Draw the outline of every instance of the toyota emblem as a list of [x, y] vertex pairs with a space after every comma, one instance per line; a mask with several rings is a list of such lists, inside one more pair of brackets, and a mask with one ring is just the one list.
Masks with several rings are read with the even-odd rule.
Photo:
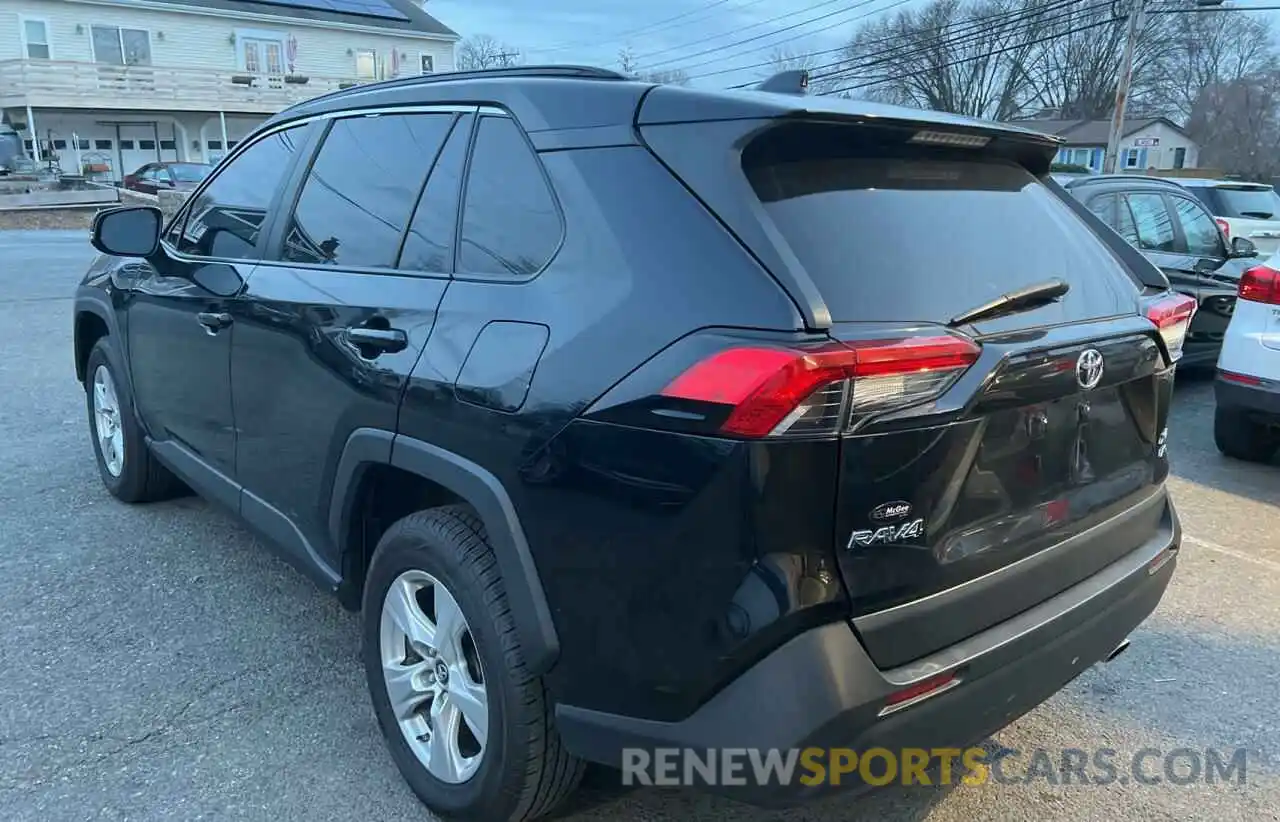
[[1102, 353], [1096, 349], [1090, 348], [1082, 352], [1077, 359], [1076, 368], [1076, 378], [1081, 389], [1090, 390], [1096, 387], [1101, 381], [1104, 370], [1104, 362]]

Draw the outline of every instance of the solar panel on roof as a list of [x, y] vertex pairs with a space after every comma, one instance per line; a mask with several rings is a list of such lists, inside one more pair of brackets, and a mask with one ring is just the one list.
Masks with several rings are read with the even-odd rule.
[[246, 0], [274, 6], [311, 9], [336, 13], [402, 21], [410, 20], [406, 15], [383, 0]]

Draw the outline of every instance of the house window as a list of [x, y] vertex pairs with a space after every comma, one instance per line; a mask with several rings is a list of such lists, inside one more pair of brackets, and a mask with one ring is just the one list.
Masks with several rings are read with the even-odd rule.
[[176, 142], [173, 140], [160, 140], [160, 146], [161, 150], [170, 151], [176, 150]]
[[254, 74], [273, 76], [281, 76], [285, 73], [283, 61], [284, 48], [280, 40], [253, 37], [242, 39], [242, 60], [244, 71]]
[[55, 150], [66, 150], [67, 147], [67, 143], [65, 139], [55, 139], [53, 142], [53, 146]]
[[222, 142], [218, 140], [211, 140], [213, 141], [208, 141], [207, 146], [209, 150], [220, 151], [222, 148]]
[[121, 139], [119, 145], [121, 150], [134, 150], [134, 140], [125, 140]]
[[90, 141], [87, 139], [78, 139], [77, 144], [78, 150], [85, 151], [90, 149]]
[[26, 57], [30, 59], [50, 59], [51, 55], [48, 36], [48, 27], [46, 21], [34, 19], [23, 19], [22, 28]]
[[151, 65], [151, 52], [150, 33], [145, 30], [99, 25], [93, 25], [91, 29], [93, 53], [95, 62], [116, 65]]
[[425, 74], [434, 73], [434, 60], [433, 55], [425, 54], [420, 54], [420, 73]]
[[377, 75], [377, 56], [376, 51], [369, 49], [358, 49], [355, 54], [356, 68], [356, 77], [362, 80], [369, 80], [376, 79]]
[[95, 150], [108, 150], [112, 149], [113, 141], [109, 139], [98, 139], [94, 141], [94, 146]]
[[24, 142], [25, 151], [29, 156], [33, 150], [33, 141], [27, 138]]
[[1138, 168], [1139, 154], [1135, 149], [1125, 149], [1123, 153], [1124, 155], [1124, 167], [1129, 168]]
[[155, 150], [156, 144], [154, 140], [144, 140], [139, 140], [138, 146], [140, 150]]

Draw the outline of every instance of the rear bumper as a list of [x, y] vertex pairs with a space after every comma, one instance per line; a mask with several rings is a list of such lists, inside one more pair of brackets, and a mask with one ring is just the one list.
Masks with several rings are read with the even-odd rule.
[[[561, 705], [556, 708], [559, 730], [570, 751], [587, 759], [621, 768], [624, 750], [694, 749], [705, 760], [708, 749], [788, 750], [813, 748], [866, 750], [879, 746], [901, 756], [904, 749], [962, 748], [976, 744], [1040, 704], [1089, 667], [1108, 656], [1157, 606], [1173, 573], [1182, 532], [1170, 502], [1162, 531], [1144, 545], [1087, 579], [1015, 617], [927, 657], [888, 671], [876, 668], [847, 623], [829, 624], [798, 636], [755, 665], [689, 717], [679, 722], [654, 722]], [[797, 778], [785, 785], [704, 786], [759, 806], [793, 805], [833, 790], [830, 782], [808, 787]], [[878, 716], [888, 696], [923, 679], [957, 671], [961, 684], [885, 717]], [[855, 772], [842, 776], [838, 790], [866, 788]]]
[[1244, 409], [1264, 415], [1280, 418], [1280, 385], [1270, 382], [1259, 385], [1250, 385], [1224, 380], [1220, 375], [1215, 381], [1215, 398], [1218, 406]]

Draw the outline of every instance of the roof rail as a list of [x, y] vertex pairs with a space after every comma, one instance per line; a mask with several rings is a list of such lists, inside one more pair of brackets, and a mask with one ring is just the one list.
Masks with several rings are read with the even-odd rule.
[[1154, 175], [1136, 174], [1127, 174], [1111, 173], [1076, 177], [1069, 182], [1071, 186], [1096, 183], [1105, 183], [1113, 181], [1134, 181], [1166, 183], [1176, 186], [1180, 186], [1178, 178], [1164, 177]]
[[778, 72], [756, 86], [756, 90], [779, 93], [802, 95], [806, 94], [809, 80], [809, 74], [807, 70], [800, 69]]
[[432, 73], [425, 75], [414, 75], [375, 82], [363, 83], [315, 96], [289, 108], [300, 107], [316, 101], [331, 99], [367, 90], [476, 79], [518, 77], [570, 78], [606, 80], [627, 80], [632, 78], [612, 70], [589, 66], [566, 64], [521, 66]]

